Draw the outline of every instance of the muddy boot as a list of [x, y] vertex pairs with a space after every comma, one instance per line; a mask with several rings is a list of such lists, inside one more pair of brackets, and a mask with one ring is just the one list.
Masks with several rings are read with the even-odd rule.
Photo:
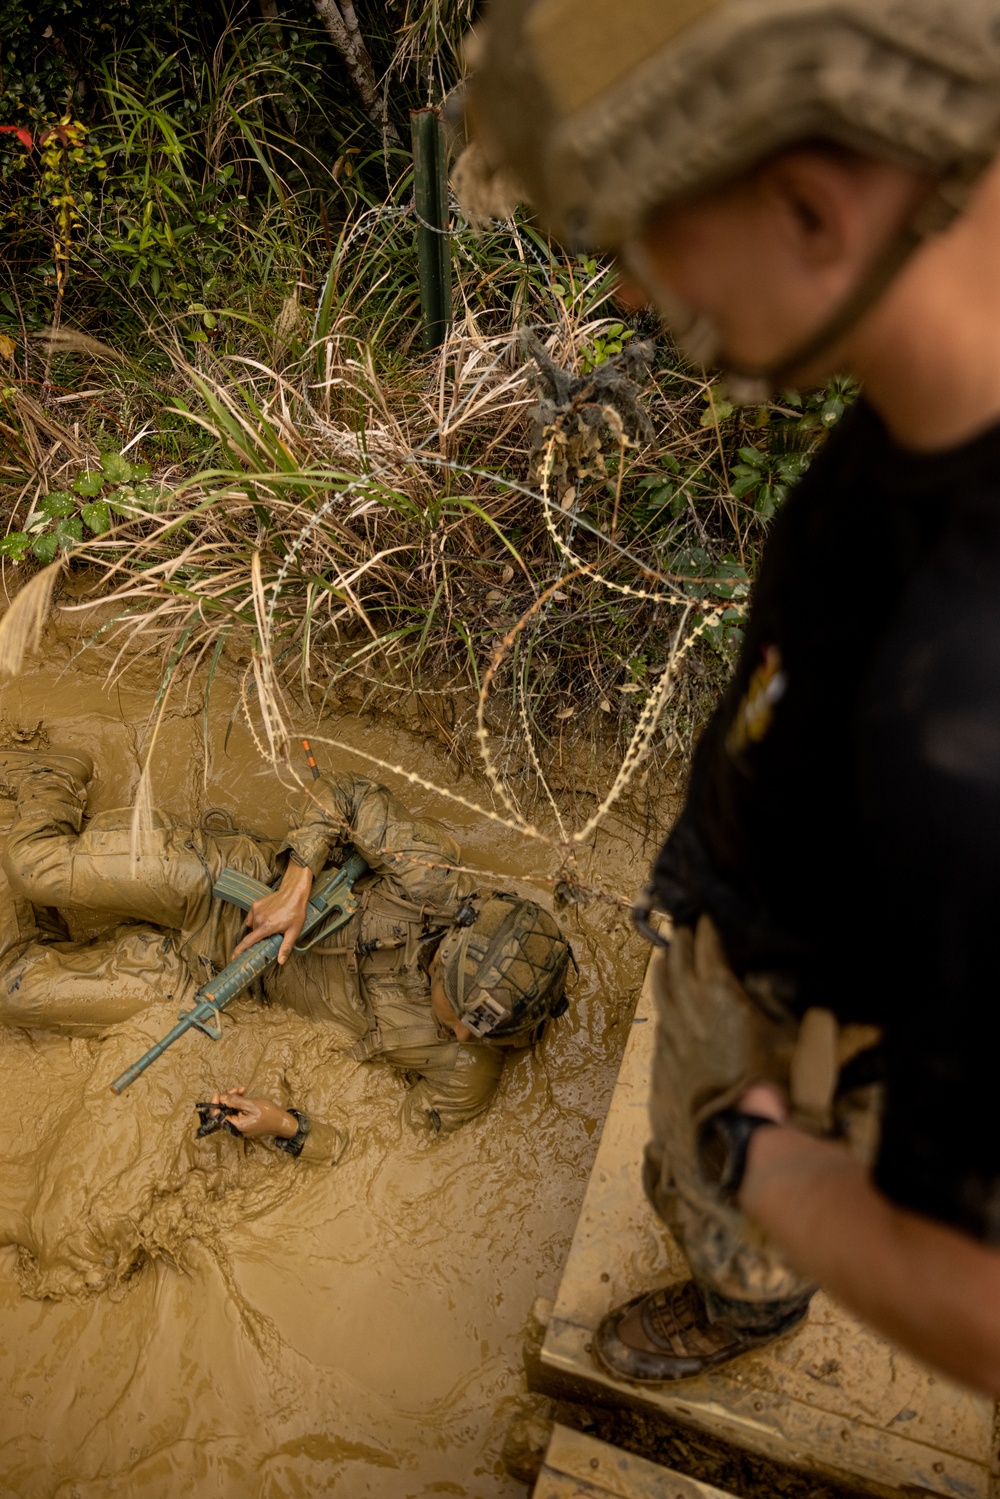
[[596, 1330], [593, 1346], [597, 1362], [613, 1377], [639, 1383], [656, 1384], [693, 1377], [768, 1343], [798, 1324], [808, 1310], [808, 1298], [789, 1303], [765, 1304], [752, 1310], [760, 1319], [752, 1329], [712, 1318], [701, 1291], [692, 1280], [643, 1294], [609, 1312]]
[[0, 793], [14, 794], [25, 773], [53, 771], [65, 776], [82, 788], [91, 780], [94, 770], [94, 762], [86, 752], [78, 749], [58, 749], [53, 751], [28, 748], [1, 748], [0, 753]]

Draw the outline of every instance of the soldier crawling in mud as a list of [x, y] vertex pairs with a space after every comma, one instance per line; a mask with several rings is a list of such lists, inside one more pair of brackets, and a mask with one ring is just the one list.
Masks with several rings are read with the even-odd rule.
[[[359, 776], [335, 775], [315, 781], [303, 796], [298, 819], [283, 843], [246, 834], [176, 826], [158, 812], [137, 860], [132, 851], [130, 810], [85, 816], [93, 763], [86, 752], [0, 750], [0, 780], [18, 806], [2, 861], [11, 892], [0, 905], [0, 1023], [95, 1035], [166, 996], [188, 1002], [199, 985], [250, 946], [275, 932], [284, 934], [277, 964], [263, 979], [265, 997], [311, 1019], [335, 1021], [355, 1037], [352, 1056], [398, 1067], [412, 1084], [404, 1107], [411, 1124], [447, 1133], [487, 1109], [499, 1082], [505, 1049], [533, 1045], [550, 1018], [565, 1012], [564, 984], [571, 951], [554, 920], [535, 903], [501, 891], [480, 898], [457, 869], [459, 848], [440, 826], [411, 817], [385, 787]], [[214, 1095], [244, 1137], [273, 1136], [277, 1146], [304, 1159], [333, 1162], [346, 1144], [342, 1131], [267, 1099], [247, 1098], [239, 1087]], [[291, 956], [304, 922], [312, 882], [351, 843], [371, 870], [354, 886], [360, 909], [329, 943]], [[245, 913], [213, 896], [213, 885], [226, 865], [277, 888]], [[61, 913], [72, 909], [124, 922], [111, 938], [72, 942]]]

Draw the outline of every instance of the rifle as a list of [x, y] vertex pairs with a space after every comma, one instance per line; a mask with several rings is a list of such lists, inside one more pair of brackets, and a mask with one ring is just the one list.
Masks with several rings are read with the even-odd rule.
[[[194, 1007], [180, 1015], [177, 1025], [110, 1084], [112, 1093], [119, 1095], [189, 1029], [198, 1028], [214, 1040], [222, 1038], [221, 1012], [275, 963], [284, 936], [276, 933], [254, 945], [196, 992]], [[308, 943], [297, 942], [294, 952], [305, 952], [350, 920], [359, 906], [351, 887], [370, 867], [358, 853], [350, 853], [340, 869], [331, 871], [312, 888], [301, 936], [320, 928]], [[212, 895], [249, 911], [254, 902], [273, 892], [270, 887], [234, 869], [225, 868], [213, 888]]]

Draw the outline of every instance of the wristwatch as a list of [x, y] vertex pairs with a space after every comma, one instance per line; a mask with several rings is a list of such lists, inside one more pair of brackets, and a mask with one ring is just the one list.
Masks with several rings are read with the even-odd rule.
[[750, 1141], [760, 1127], [778, 1125], [774, 1119], [733, 1109], [726, 1109], [711, 1115], [700, 1127], [698, 1138], [698, 1161], [704, 1180], [724, 1202], [735, 1203], [745, 1175]]
[[310, 1129], [308, 1117], [304, 1112], [289, 1108], [285, 1111], [296, 1121], [298, 1127], [295, 1135], [289, 1138], [278, 1136], [274, 1137], [273, 1142], [276, 1148], [296, 1157], [300, 1155]]

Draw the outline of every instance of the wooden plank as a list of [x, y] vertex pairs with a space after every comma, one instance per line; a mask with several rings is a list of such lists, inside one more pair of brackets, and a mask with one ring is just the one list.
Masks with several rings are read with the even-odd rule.
[[806, 1324], [771, 1346], [744, 1356], [715, 1373], [657, 1389], [644, 1389], [608, 1378], [598, 1369], [589, 1350], [593, 1330], [607, 1310], [641, 1290], [685, 1277], [685, 1259], [646, 1203], [640, 1180], [642, 1150], [647, 1134], [647, 1104], [654, 1026], [652, 998], [647, 984], [643, 991], [541, 1355], [542, 1370], [576, 1399], [629, 1406], [672, 1423], [688, 1424], [737, 1447], [881, 1497], [907, 1489], [948, 1499], [998, 1499], [992, 1476], [994, 1405], [923, 1367], [854, 1320], [822, 1294], [815, 1298]]
[[718, 1489], [629, 1453], [572, 1429], [555, 1424], [545, 1461], [533, 1492], [533, 1499], [588, 1499], [592, 1496], [606, 1496], [610, 1499], [734, 1499]]

